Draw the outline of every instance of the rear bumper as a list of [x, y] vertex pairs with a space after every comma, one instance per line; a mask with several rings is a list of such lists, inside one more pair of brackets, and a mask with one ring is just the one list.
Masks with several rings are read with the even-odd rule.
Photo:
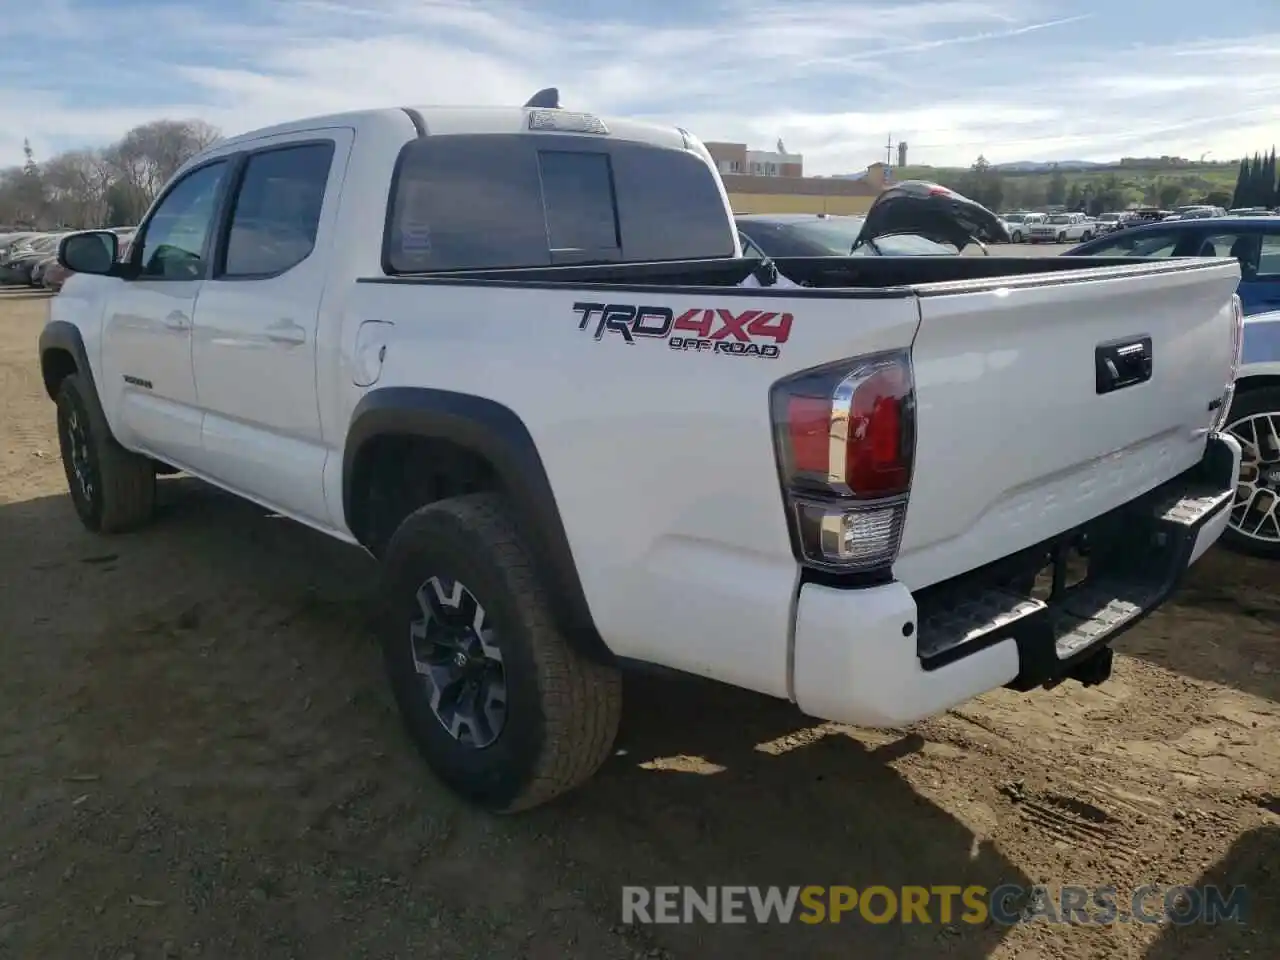
[[[994, 688], [1034, 689], [1073, 677], [1090, 684], [1109, 673], [1111, 642], [1165, 602], [1178, 589], [1185, 571], [1218, 539], [1226, 525], [1240, 465], [1240, 447], [1233, 438], [1215, 434], [1209, 438], [1205, 457], [1196, 467], [1089, 524], [1002, 561], [912, 594], [900, 583], [849, 591], [812, 583], [803, 584], [797, 603], [792, 690], [800, 708], [814, 717], [865, 726], [896, 727], [935, 715]], [[1081, 538], [1088, 543], [1088, 572], [1070, 588], [1060, 579], [1048, 598], [1030, 589], [1030, 578]]]

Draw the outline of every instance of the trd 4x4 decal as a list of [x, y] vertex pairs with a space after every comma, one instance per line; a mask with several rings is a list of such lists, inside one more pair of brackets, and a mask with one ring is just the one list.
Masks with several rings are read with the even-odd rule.
[[723, 308], [692, 308], [677, 315], [668, 307], [578, 302], [572, 307], [579, 320], [578, 329], [584, 331], [590, 328], [596, 341], [602, 340], [607, 332], [614, 334], [631, 346], [644, 339], [665, 340], [671, 350], [734, 356], [779, 357], [781, 344], [787, 342], [793, 321], [793, 314], [748, 310], [739, 313]]

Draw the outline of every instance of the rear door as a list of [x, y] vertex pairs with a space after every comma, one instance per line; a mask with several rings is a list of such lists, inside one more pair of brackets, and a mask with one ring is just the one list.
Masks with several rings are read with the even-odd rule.
[[[1174, 261], [1053, 276], [1009, 278], [1000, 282], [940, 284], [919, 287], [921, 322], [913, 348], [917, 387], [918, 421], [916, 462], [901, 554], [894, 571], [913, 588], [926, 585], [1024, 549], [1117, 507], [1199, 462], [1213, 416], [1210, 405], [1221, 398], [1230, 375], [1234, 325], [1231, 297], [1240, 276], [1236, 261], [1200, 264]], [[1140, 344], [1151, 358], [1150, 377], [1119, 389], [1108, 389], [1105, 361], [1116, 349]]]
[[276, 138], [245, 154], [234, 175], [218, 252], [197, 304], [193, 346], [195, 383], [204, 412], [200, 470], [228, 487], [324, 527], [331, 523], [323, 489], [323, 470], [327, 452], [321, 432], [316, 377], [318, 319], [326, 286], [327, 254], [334, 243], [339, 195], [354, 134], [350, 128], [333, 128]]

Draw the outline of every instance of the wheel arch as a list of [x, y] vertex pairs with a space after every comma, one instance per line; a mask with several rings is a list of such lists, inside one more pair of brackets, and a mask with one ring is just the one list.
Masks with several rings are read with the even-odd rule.
[[420, 387], [388, 387], [371, 390], [359, 401], [350, 421], [343, 457], [342, 492], [344, 519], [350, 532], [368, 548], [373, 534], [367, 527], [360, 503], [371, 487], [379, 440], [404, 438], [447, 443], [488, 466], [499, 490], [508, 498], [521, 535], [535, 556], [559, 628], [583, 653], [611, 662], [612, 655], [595, 627], [553, 490], [536, 445], [526, 425], [513, 410], [493, 400], [466, 393]]
[[41, 331], [38, 348], [40, 359], [42, 379], [49, 398], [56, 399], [59, 387], [66, 376], [75, 373], [81, 375], [97, 394], [92, 369], [80, 330], [73, 324], [66, 321], [50, 321]]

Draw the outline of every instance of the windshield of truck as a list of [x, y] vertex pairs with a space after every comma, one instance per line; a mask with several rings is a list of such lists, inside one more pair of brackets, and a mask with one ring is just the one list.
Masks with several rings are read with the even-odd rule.
[[1008, 223], [1022, 223], [1026, 221], [1028, 215], [1022, 214], [1007, 214], [1002, 218]]
[[1067, 224], [1071, 222], [1071, 218], [1066, 215], [1053, 215], [1047, 221], [1052, 224]]
[[1120, 219], [1120, 215], [1115, 213], [1103, 213], [1097, 218], [1103, 222], [1116, 222]]
[[401, 151], [384, 248], [385, 265], [391, 273], [551, 266], [556, 264], [617, 263], [734, 257], [735, 231], [713, 172], [704, 161], [692, 153], [631, 142], [606, 142], [577, 135], [432, 135], [409, 142]]

